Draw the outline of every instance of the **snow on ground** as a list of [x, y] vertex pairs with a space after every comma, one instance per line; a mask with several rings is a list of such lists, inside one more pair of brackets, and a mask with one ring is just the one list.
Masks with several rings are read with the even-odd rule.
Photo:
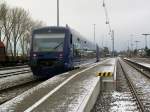
[[[56, 87], [65, 80], [70, 76], [68, 75], [73, 75], [73, 73], [67, 73], [60, 75], [58, 75], [46, 81], [31, 89], [18, 96], [10, 101], [7, 102], [0, 106], [0, 110], [3, 112], [7, 111], [11, 111], [11, 112], [15, 111], [15, 109], [19, 104], [24, 103], [21, 105], [26, 106], [21, 108], [26, 108], [27, 105], [28, 107], [28, 103], [25, 102], [28, 101], [34, 103], [35, 103], [33, 100], [37, 99], [36, 100], [36, 102], [41, 98], [41, 97], [45, 95]], [[68, 104], [68, 100], [75, 100], [75, 102], [72, 106], [72, 104], [68, 105], [73, 108], [76, 103], [78, 103], [82, 101], [89, 92], [89, 91], [93, 86], [93, 85], [97, 79], [95, 72], [91, 72], [94, 73], [94, 76], [93, 76], [90, 71], [89, 77], [87, 79], [85, 74], [83, 75], [85, 78], [83, 82], [82, 78], [77, 80], [77, 81], [70, 82], [71, 84], [67, 86], [68, 87], [70, 87], [70, 89], [67, 88], [67, 93], [69, 90], [72, 94], [73, 91], [75, 96], [74, 97], [71, 93], [70, 96], [72, 97], [68, 97], [66, 104], [67, 102]], [[59, 96], [63, 97], [62, 94], [62, 92], [58, 92]], [[107, 64], [111, 65], [114, 65], [114, 60], [113, 62]], [[60, 103], [62, 104], [58, 106], [63, 106], [63, 103]], [[79, 87], [81, 87], [77, 90], [75, 89]], [[77, 84], [73, 84], [71, 83], [75, 83]], [[59, 100], [55, 101], [58, 102], [58, 101]], [[30, 106], [32, 105], [31, 103]], [[107, 62], [109, 62], [108, 60]], [[108, 67], [107, 65], [106, 67]], [[70, 85], [72, 84], [72, 86]], [[71, 91], [72, 89], [72, 93]], [[64, 92], [66, 92], [65, 90]], [[55, 98], [54, 96], [53, 98]], [[102, 65], [103, 67], [103, 64]]]
[[150, 64], [142, 62], [143, 63], [139, 62], [138, 62], [140, 65], [145, 66], [149, 68], [150, 68]]
[[21, 84], [35, 80], [35, 78], [32, 73], [26, 73], [24, 74], [16, 75], [3, 78], [0, 78], [0, 90], [4, 89], [17, 85]]
[[45, 88], [50, 85], [52, 85], [64, 79], [63, 75], [66, 75], [64, 74], [62, 75], [58, 75], [58, 76], [51, 78], [48, 80], [42, 83], [37, 86], [32, 88], [20, 95], [5, 103], [1, 105], [0, 104], [0, 108], [1, 112], [7, 112], [5, 111], [10, 112], [14, 111], [14, 109], [17, 105], [18, 104], [28, 97], [29, 96], [31, 95], [38, 90], [42, 89], [40, 88]]
[[[115, 60], [112, 61], [108, 60], [104, 62], [106, 63], [101, 63], [100, 65], [93, 68], [84, 72], [83, 72], [75, 77], [65, 85], [57, 91], [55, 92], [57, 93], [53, 94], [50, 96], [43, 102], [39, 105], [34, 104], [38, 107], [33, 109], [34, 112], [40, 111], [38, 112], [45, 111], [56, 112], [62, 110], [60, 111], [69, 112], [74, 112], [78, 110], [84, 100], [86, 99], [90, 92], [98, 81], [99, 79], [99, 77], [96, 77], [96, 72], [101, 71], [103, 71], [104, 68], [107, 68], [108, 71], [110, 66], [111, 68], [114, 65], [115, 61]], [[61, 92], [61, 96], [60, 94]], [[34, 105], [33, 106], [34, 108]]]
[[[137, 103], [131, 100], [128, 99], [131, 98], [132, 98], [132, 94], [129, 92], [130, 93], [126, 92], [120, 92], [114, 91], [112, 94], [112, 99], [115, 99], [114, 102], [111, 102], [111, 106], [112, 105], [109, 110], [109, 112], [129, 112], [130, 111], [131, 112], [131, 110], [136, 110], [138, 108], [135, 106], [136, 104]], [[137, 111], [133, 111], [135, 112]]]

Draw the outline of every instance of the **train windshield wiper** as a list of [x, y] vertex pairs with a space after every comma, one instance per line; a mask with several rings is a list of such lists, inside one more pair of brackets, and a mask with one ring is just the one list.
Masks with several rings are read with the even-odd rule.
[[52, 49], [57, 49], [59, 47], [61, 47], [59, 46], [63, 44], [63, 42], [60, 43]]

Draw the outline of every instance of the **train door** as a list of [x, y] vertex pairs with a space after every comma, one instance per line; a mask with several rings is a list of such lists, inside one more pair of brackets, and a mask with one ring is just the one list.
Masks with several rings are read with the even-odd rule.
[[69, 62], [71, 66], [72, 69], [73, 67], [73, 38], [71, 33], [70, 35], [69, 38], [70, 36], [69, 41], [70, 44], [69, 47], [70, 45], [69, 49], [70, 53], [69, 51]]
[[80, 65], [81, 59], [81, 41], [79, 37], [73, 37], [73, 54], [75, 66], [76, 66]]

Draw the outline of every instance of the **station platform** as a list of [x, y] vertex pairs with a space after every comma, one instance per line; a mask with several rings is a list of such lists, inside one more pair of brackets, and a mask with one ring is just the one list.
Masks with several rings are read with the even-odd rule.
[[132, 62], [134, 62], [142, 66], [144, 66], [148, 68], [150, 68], [150, 63], [142, 62], [139, 60], [138, 59], [134, 60], [136, 59], [132, 60], [134, 59], [123, 58]]
[[[116, 79], [116, 59], [114, 58], [110, 58], [112, 59], [108, 59], [101, 62], [95, 63], [91, 65], [87, 68], [81, 68], [77, 70], [69, 71], [69, 72], [58, 75], [31, 89], [22, 94], [7, 102], [1, 105], [0, 108], [1, 112], [10, 112], [8, 111], [14, 112], [18, 111], [31, 112], [83, 112], [90, 112], [90, 111], [93, 107], [97, 99], [97, 97], [102, 90], [105, 89], [105, 86], [114, 84], [114, 83]], [[108, 72], [112, 73], [112, 75], [102, 76], [104, 77], [96, 75], [99, 73], [108, 73]]]

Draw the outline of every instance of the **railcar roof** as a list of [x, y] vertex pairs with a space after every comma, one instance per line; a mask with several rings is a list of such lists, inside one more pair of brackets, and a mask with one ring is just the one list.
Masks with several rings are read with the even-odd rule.
[[39, 28], [33, 30], [33, 33], [40, 33], [44, 32], [42, 33], [47, 32], [52, 32], [50, 31], [55, 32], [61, 32], [66, 30], [68, 28], [64, 27], [60, 26], [61, 27], [53, 26], [48, 26]]
[[47, 27], [42, 27], [35, 29], [34, 30], [34, 31], [39, 30], [41, 30], [46, 29], [44, 30], [49, 29], [66, 29], [66, 27], [60, 26], [59, 27], [55, 26], [45, 26]]

